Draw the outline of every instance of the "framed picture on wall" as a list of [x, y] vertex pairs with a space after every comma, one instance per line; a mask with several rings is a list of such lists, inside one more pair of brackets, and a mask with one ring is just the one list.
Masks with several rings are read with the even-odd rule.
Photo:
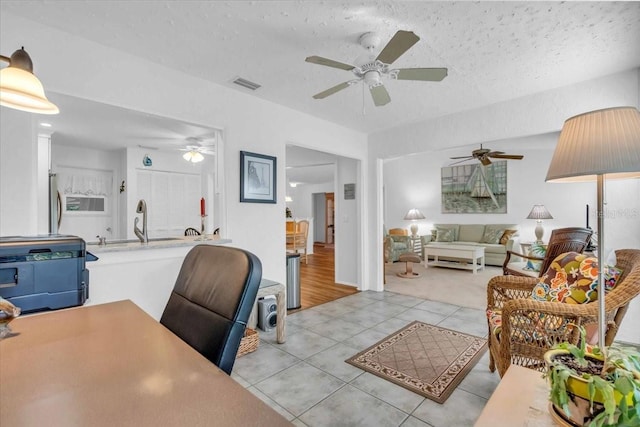
[[276, 203], [276, 174], [277, 168], [276, 157], [242, 151], [240, 151], [240, 202], [263, 203]]
[[442, 213], [459, 213], [470, 214], [474, 213], [489, 214], [507, 213], [507, 161], [496, 161], [486, 167], [480, 163], [445, 167], [441, 168], [441, 181]]

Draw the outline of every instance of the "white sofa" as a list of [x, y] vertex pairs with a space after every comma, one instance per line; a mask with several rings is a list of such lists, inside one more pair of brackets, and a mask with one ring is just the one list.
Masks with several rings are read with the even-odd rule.
[[[474, 246], [478, 245], [485, 247], [485, 265], [502, 266], [506, 257], [507, 250], [511, 250], [515, 247], [517, 252], [519, 250], [518, 235], [518, 228], [517, 224], [435, 224], [431, 234], [421, 236], [423, 249], [422, 254], [424, 260], [424, 247], [430, 244], [447, 245], [461, 245]], [[504, 235], [504, 230], [513, 230], [511, 236]], [[450, 259], [443, 257], [439, 258], [443, 260], [448, 260], [457, 261], [457, 259]], [[499, 243], [502, 237], [503, 243]]]

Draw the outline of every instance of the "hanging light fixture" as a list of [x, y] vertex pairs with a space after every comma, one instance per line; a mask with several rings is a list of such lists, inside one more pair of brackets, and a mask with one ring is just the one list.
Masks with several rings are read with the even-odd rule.
[[0, 105], [28, 112], [43, 114], [58, 114], [59, 110], [57, 106], [52, 103], [46, 98], [42, 84], [39, 80], [33, 73], [33, 64], [29, 55], [22, 47], [13, 53], [10, 58], [0, 55], [0, 60], [7, 62], [9, 66], [0, 70]]
[[204, 160], [204, 156], [198, 151], [194, 150], [190, 150], [190, 151], [185, 152], [182, 157], [184, 159], [193, 163], [197, 163], [200, 162]]

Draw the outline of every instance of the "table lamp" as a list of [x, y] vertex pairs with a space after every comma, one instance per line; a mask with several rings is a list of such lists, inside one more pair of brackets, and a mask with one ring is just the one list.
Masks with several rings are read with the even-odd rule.
[[635, 107], [615, 107], [585, 113], [570, 118], [565, 121], [545, 180], [549, 182], [570, 182], [597, 181], [597, 219], [598, 299], [598, 346], [605, 352], [606, 323], [604, 269], [604, 214], [603, 210], [604, 188], [604, 178], [611, 179], [640, 178], [640, 113]]
[[544, 230], [542, 226], [542, 220], [547, 219], [553, 219], [552, 215], [549, 212], [544, 205], [538, 204], [534, 205], [531, 211], [527, 217], [527, 219], [535, 219], [537, 223], [535, 230], [536, 239], [536, 243], [541, 243], [544, 234]]
[[417, 209], [413, 208], [408, 211], [404, 218], [405, 220], [409, 220], [413, 221], [410, 227], [413, 239], [417, 237], [418, 227], [417, 223], [415, 223], [415, 221], [421, 219], [425, 219], [425, 216]]

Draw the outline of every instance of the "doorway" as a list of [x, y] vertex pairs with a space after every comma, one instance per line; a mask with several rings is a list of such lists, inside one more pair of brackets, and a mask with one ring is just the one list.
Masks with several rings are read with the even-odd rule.
[[334, 193], [325, 193], [324, 213], [326, 226], [325, 229], [325, 247], [334, 247], [335, 229], [335, 214], [334, 197]]

